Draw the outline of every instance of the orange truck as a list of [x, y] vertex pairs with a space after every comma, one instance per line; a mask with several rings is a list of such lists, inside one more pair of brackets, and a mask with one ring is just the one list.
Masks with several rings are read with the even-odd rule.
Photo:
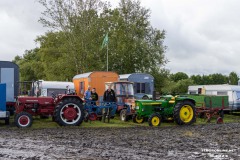
[[104, 93], [105, 89], [105, 83], [108, 82], [114, 82], [119, 81], [119, 75], [115, 72], [96, 71], [95, 71], [94, 72], [90, 72], [81, 74], [79, 74], [73, 77], [73, 81], [77, 95], [81, 96], [79, 97], [84, 97], [84, 92], [89, 88], [87, 87], [96, 88], [96, 92], [98, 93], [99, 97], [102, 97]]

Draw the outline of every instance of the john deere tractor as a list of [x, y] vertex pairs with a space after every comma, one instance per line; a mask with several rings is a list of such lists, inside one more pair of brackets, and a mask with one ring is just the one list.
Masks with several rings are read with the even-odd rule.
[[142, 123], [147, 120], [149, 124], [149, 126], [160, 126], [161, 122], [164, 120], [174, 120], [178, 125], [191, 124], [195, 122], [196, 121], [196, 117], [195, 102], [193, 99], [187, 97], [183, 97], [179, 96], [178, 97], [170, 96], [164, 96], [157, 100], [136, 100], [136, 105], [135, 109], [136, 113], [133, 117], [133, 122], [138, 123]]

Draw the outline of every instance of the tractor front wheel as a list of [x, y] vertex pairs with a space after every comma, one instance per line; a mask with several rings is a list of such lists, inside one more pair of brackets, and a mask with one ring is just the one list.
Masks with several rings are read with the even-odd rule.
[[144, 123], [144, 118], [142, 117], [140, 117], [136, 115], [134, 115], [133, 118], [133, 122], [136, 123]]
[[128, 121], [127, 110], [126, 109], [122, 109], [120, 113], [120, 117], [121, 121]]
[[161, 122], [161, 116], [157, 113], [155, 113], [151, 115], [148, 120], [149, 126], [160, 126]]
[[55, 121], [61, 126], [77, 126], [81, 124], [84, 118], [84, 112], [82, 102], [81, 104], [80, 100], [73, 98], [67, 98], [58, 103], [58, 104], [55, 109], [54, 113]]
[[15, 117], [14, 121], [17, 127], [20, 128], [24, 128], [31, 127], [33, 120], [32, 115], [27, 112], [21, 112], [19, 113], [15, 116]]
[[174, 108], [174, 118], [175, 122], [179, 125], [190, 124], [194, 123], [196, 120], [196, 111], [195, 107], [193, 103], [189, 101], [184, 101], [182, 102], [178, 102]]

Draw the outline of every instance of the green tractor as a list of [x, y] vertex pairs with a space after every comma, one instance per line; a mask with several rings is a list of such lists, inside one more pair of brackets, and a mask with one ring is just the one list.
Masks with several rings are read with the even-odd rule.
[[133, 117], [133, 122], [138, 123], [142, 123], [146, 120], [148, 120], [149, 126], [160, 126], [161, 122], [164, 120], [174, 120], [178, 125], [191, 124], [195, 122], [196, 121], [196, 117], [195, 100], [192, 99], [185, 96], [185, 97], [178, 96], [174, 97], [175, 96], [164, 96], [159, 98], [161, 99], [157, 100], [136, 100], [135, 105], [136, 103], [136, 105], [135, 109], [136, 113]]

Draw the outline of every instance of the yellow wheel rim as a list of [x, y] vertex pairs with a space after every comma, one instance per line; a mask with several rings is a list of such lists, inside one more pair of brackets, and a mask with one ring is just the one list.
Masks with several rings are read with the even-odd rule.
[[191, 121], [193, 117], [193, 110], [191, 106], [189, 105], [184, 105], [180, 110], [180, 119], [185, 123], [187, 123]]
[[142, 123], [143, 122], [143, 118], [139, 117], [136, 116], [136, 122], [138, 123]]
[[160, 122], [160, 118], [156, 116], [154, 116], [151, 121], [152, 125], [154, 126], [158, 126]]

